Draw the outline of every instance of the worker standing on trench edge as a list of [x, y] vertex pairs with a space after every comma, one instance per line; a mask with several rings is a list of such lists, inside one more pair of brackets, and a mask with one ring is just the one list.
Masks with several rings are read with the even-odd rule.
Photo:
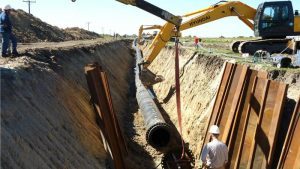
[[13, 56], [17, 56], [19, 55], [16, 48], [17, 48], [17, 42], [16, 38], [12, 32], [12, 26], [9, 15], [10, 15], [11, 7], [10, 5], [5, 5], [3, 9], [3, 11], [0, 15], [0, 32], [2, 36], [2, 57], [8, 57], [7, 51], [9, 47], [9, 43], [11, 40], [12, 44], [12, 54]]
[[211, 133], [212, 141], [208, 143], [204, 146], [201, 156], [201, 160], [203, 164], [202, 167], [202, 168], [213, 169], [225, 169], [225, 166], [228, 161], [228, 149], [226, 145], [218, 139], [218, 137], [220, 133], [219, 127], [216, 125], [212, 125], [209, 130], [210, 135]]
[[[0, 50], [2, 51], [2, 34], [0, 32], [0, 39], [1, 45], [0, 48], [1, 46]], [[0, 16], [2, 12], [2, 7], [0, 7]]]
[[197, 50], [199, 46], [198, 42], [199, 44], [199, 38], [196, 36], [194, 36], [194, 45], [196, 50]]

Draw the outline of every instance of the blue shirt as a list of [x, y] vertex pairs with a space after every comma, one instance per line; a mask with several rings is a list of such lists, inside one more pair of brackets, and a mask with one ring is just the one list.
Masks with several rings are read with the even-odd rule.
[[12, 32], [12, 26], [9, 16], [6, 12], [3, 11], [0, 15], [0, 32], [8, 32], [8, 33]]

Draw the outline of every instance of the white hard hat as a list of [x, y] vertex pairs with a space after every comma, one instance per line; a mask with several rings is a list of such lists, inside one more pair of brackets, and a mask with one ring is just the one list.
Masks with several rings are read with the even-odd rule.
[[9, 10], [12, 9], [10, 5], [5, 5], [3, 9], [5, 10]]
[[220, 134], [220, 131], [218, 126], [216, 125], [212, 125], [209, 130], [209, 133], [214, 134]]

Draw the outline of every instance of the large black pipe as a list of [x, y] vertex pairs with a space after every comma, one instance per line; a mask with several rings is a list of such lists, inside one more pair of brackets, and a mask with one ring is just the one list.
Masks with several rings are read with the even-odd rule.
[[140, 68], [139, 64], [143, 61], [142, 55], [140, 50], [137, 46], [136, 39], [133, 44], [133, 47], [136, 51], [136, 61], [135, 76], [136, 92], [136, 96], [140, 110], [143, 116], [147, 131], [146, 134], [146, 139], [148, 144], [155, 148], [159, 150], [161, 150], [165, 149], [169, 145], [171, 137], [170, 127], [165, 121], [154, 101], [151, 95], [140, 79], [140, 72], [143, 71], [141, 66]]

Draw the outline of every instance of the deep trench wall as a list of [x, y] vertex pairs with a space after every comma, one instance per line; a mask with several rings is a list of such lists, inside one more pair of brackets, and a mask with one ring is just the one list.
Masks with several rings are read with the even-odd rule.
[[[115, 110], [119, 119], [126, 113], [127, 105], [126, 100], [129, 87], [127, 82], [132, 61], [128, 42], [120, 41], [86, 47], [73, 47], [61, 49], [54, 49], [50, 51], [46, 49], [38, 49], [29, 51], [31, 57], [25, 56], [7, 60], [1, 60], [1, 168], [6, 169], [13, 169], [24, 168], [28, 169], [67, 168], [106, 168], [105, 165], [106, 154], [103, 147], [96, 122], [95, 114], [89, 102], [90, 97], [88, 91], [83, 69], [86, 64], [98, 61], [108, 74], [108, 77]], [[56, 63], [49, 58], [55, 55]]]
[[[189, 143], [190, 148], [196, 157], [199, 157], [199, 155], [206, 129], [208, 121], [221, 78], [223, 69], [224, 60], [221, 58], [212, 54], [208, 54], [194, 53], [193, 50], [182, 48], [179, 55], [180, 59], [181, 79], [180, 77], [181, 89], [181, 106], [183, 133], [183, 137], [186, 143]], [[164, 76], [165, 81], [157, 84], [153, 87], [156, 93], [159, 101], [178, 130], [178, 123], [176, 107], [176, 100], [174, 87], [175, 85], [175, 49], [172, 47], [165, 47], [149, 67], [154, 73]], [[280, 124], [279, 138], [285, 138], [289, 122], [295, 105], [300, 93], [300, 77], [299, 72], [288, 72], [281, 70], [269, 72], [269, 79], [283, 82], [289, 85], [287, 94], [287, 98], [283, 112], [282, 121], [278, 123]], [[282, 147], [284, 139], [279, 139], [276, 147]], [[280, 148], [274, 153], [280, 155], [281, 151]], [[173, 93], [168, 91], [173, 87]]]
[[[197, 157], [199, 154], [201, 143], [206, 130], [207, 121], [211, 112], [211, 104], [216, 94], [222, 73], [222, 69], [224, 61], [218, 57], [210, 56], [206, 56], [187, 49], [181, 48], [179, 53], [180, 59], [181, 76], [180, 80], [181, 90], [181, 109], [182, 115], [183, 137], [185, 142], [189, 143], [190, 148]], [[176, 106], [176, 98], [174, 93], [172, 97], [168, 96], [171, 86], [175, 86], [175, 48], [164, 48], [149, 68], [157, 74], [164, 75], [165, 81], [154, 86], [154, 89], [160, 102], [165, 102], [162, 105], [170, 117], [171, 121], [174, 123], [178, 130], [178, 124]]]

